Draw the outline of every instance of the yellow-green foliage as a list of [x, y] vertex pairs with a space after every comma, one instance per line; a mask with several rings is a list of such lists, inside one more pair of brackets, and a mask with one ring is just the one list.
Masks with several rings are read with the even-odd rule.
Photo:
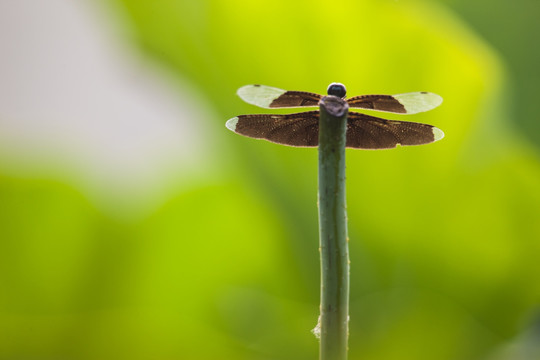
[[208, 121], [221, 143], [213, 148], [214, 161], [200, 168], [226, 163], [216, 169], [207, 169], [209, 177], [200, 185], [177, 186], [165, 205], [152, 215], [134, 223], [120, 223], [94, 210], [78, 192], [61, 184], [35, 180], [0, 179], [0, 358], [142, 359], [316, 359], [318, 346], [310, 330], [316, 325], [319, 297], [319, 270], [316, 197], [316, 149], [293, 149], [237, 136], [225, 128], [224, 121], [239, 114], [266, 111], [244, 104], [234, 93], [240, 86], [252, 83], [323, 93], [330, 82], [344, 82], [349, 95], [433, 91], [445, 99], [441, 107], [424, 114], [387, 118], [425, 122], [441, 128], [447, 136], [436, 144], [385, 151], [347, 151], [347, 182], [351, 270], [350, 359], [421, 360], [479, 359], [492, 353], [522, 330], [539, 301], [540, 209], [540, 169], [537, 154], [510, 128], [504, 98], [505, 72], [497, 55], [457, 18], [435, 2], [410, 1], [234, 0], [198, 1], [158, 1], [122, 0], [120, 8], [132, 22], [134, 39], [149, 56], [159, 59], [216, 107], [217, 117], [192, 121]]

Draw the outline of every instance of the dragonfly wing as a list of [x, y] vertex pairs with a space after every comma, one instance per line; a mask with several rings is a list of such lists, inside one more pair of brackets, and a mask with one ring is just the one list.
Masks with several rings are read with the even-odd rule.
[[264, 108], [281, 108], [304, 107], [312, 107], [317, 106], [322, 96], [314, 93], [297, 91], [289, 91], [262, 85], [247, 85], [238, 89], [237, 94], [246, 102], [253, 105]]
[[347, 131], [347, 139], [346, 146], [350, 148], [363, 149], [387, 149], [394, 148], [399, 145], [404, 146], [428, 144], [439, 140], [444, 137], [444, 133], [436, 127], [426, 124], [411, 122], [388, 120], [362, 114], [351, 112], [348, 114]]
[[285, 145], [299, 147], [316, 147], [318, 144], [318, 135], [319, 115], [318, 111], [279, 115], [268, 114], [241, 115], [227, 121], [226, 126], [231, 130], [241, 135], [258, 139], [265, 139], [272, 142]]
[[406, 114], [413, 114], [428, 111], [440, 105], [443, 100], [439, 95], [427, 92], [413, 92], [411, 93], [392, 95], [366, 95], [358, 96], [347, 99], [347, 101], [350, 107], [395, 113]]

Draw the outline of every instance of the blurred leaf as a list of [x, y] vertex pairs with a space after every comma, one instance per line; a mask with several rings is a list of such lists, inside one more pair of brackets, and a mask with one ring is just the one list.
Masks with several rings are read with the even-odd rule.
[[235, 169], [194, 187], [182, 187], [166, 205], [150, 217], [134, 225], [115, 222], [94, 211], [81, 196], [57, 184], [3, 180], [1, 214], [3, 255], [0, 332], [11, 337], [0, 343], [0, 354], [8, 358], [49, 354], [91, 358], [282, 359], [313, 358], [318, 344], [309, 331], [316, 323], [318, 300], [318, 273], [316, 191], [316, 149], [293, 149], [237, 136], [224, 128], [225, 121], [237, 114], [262, 111], [241, 102], [234, 93], [239, 86], [256, 82], [287, 89], [323, 92], [330, 81], [346, 83], [349, 94], [433, 91], [446, 100], [438, 110], [401, 119], [431, 123], [446, 131], [446, 138], [434, 145], [385, 151], [348, 151], [348, 204], [352, 270], [351, 359], [467, 359], [480, 358], [521, 330], [523, 320], [539, 303], [537, 258], [540, 253], [540, 170], [536, 153], [507, 126], [504, 71], [495, 54], [446, 9], [433, 2], [413, 1], [296, 1], [160, 1], [121, 0], [143, 50], [162, 61], [205, 94], [221, 114], [224, 144], [233, 149]]

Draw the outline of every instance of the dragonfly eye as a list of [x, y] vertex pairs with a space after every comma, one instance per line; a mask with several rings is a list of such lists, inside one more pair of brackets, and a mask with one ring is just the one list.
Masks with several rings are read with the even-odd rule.
[[346, 89], [344, 85], [340, 83], [331, 83], [328, 87], [327, 91], [328, 95], [331, 95], [336, 96], [340, 98], [344, 98], [346, 94]]

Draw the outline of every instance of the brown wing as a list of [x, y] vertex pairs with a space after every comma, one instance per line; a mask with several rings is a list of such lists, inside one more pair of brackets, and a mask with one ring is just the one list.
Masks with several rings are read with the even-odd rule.
[[281, 115], [269, 114], [241, 115], [228, 121], [226, 125], [230, 130], [242, 135], [258, 139], [265, 139], [272, 142], [285, 145], [299, 147], [316, 147], [318, 144], [318, 135], [319, 115], [318, 111], [307, 112]]
[[348, 104], [351, 107], [374, 110], [384, 111], [388, 112], [405, 114], [407, 112], [403, 104], [397, 99], [390, 95], [360, 95], [362, 96], [357, 96], [347, 99]]
[[439, 95], [428, 92], [413, 92], [409, 93], [392, 95], [366, 95], [353, 97], [347, 100], [350, 107], [397, 113], [404, 114], [413, 114], [430, 110], [440, 105], [443, 100]]
[[431, 125], [419, 123], [411, 122], [388, 120], [353, 112], [348, 113], [347, 134], [347, 141], [346, 145], [348, 148], [365, 149], [387, 149], [394, 148], [398, 145], [404, 146], [428, 144], [443, 138], [444, 134], [441, 130]]
[[271, 108], [296, 107], [311, 107], [318, 106], [319, 101], [322, 97], [321, 95], [313, 93], [308, 92], [294, 91], [287, 91], [272, 101], [269, 106]]
[[298, 107], [312, 107], [317, 106], [322, 96], [314, 93], [298, 91], [289, 91], [263, 85], [247, 85], [238, 89], [237, 93], [245, 102], [264, 108], [275, 108]]

